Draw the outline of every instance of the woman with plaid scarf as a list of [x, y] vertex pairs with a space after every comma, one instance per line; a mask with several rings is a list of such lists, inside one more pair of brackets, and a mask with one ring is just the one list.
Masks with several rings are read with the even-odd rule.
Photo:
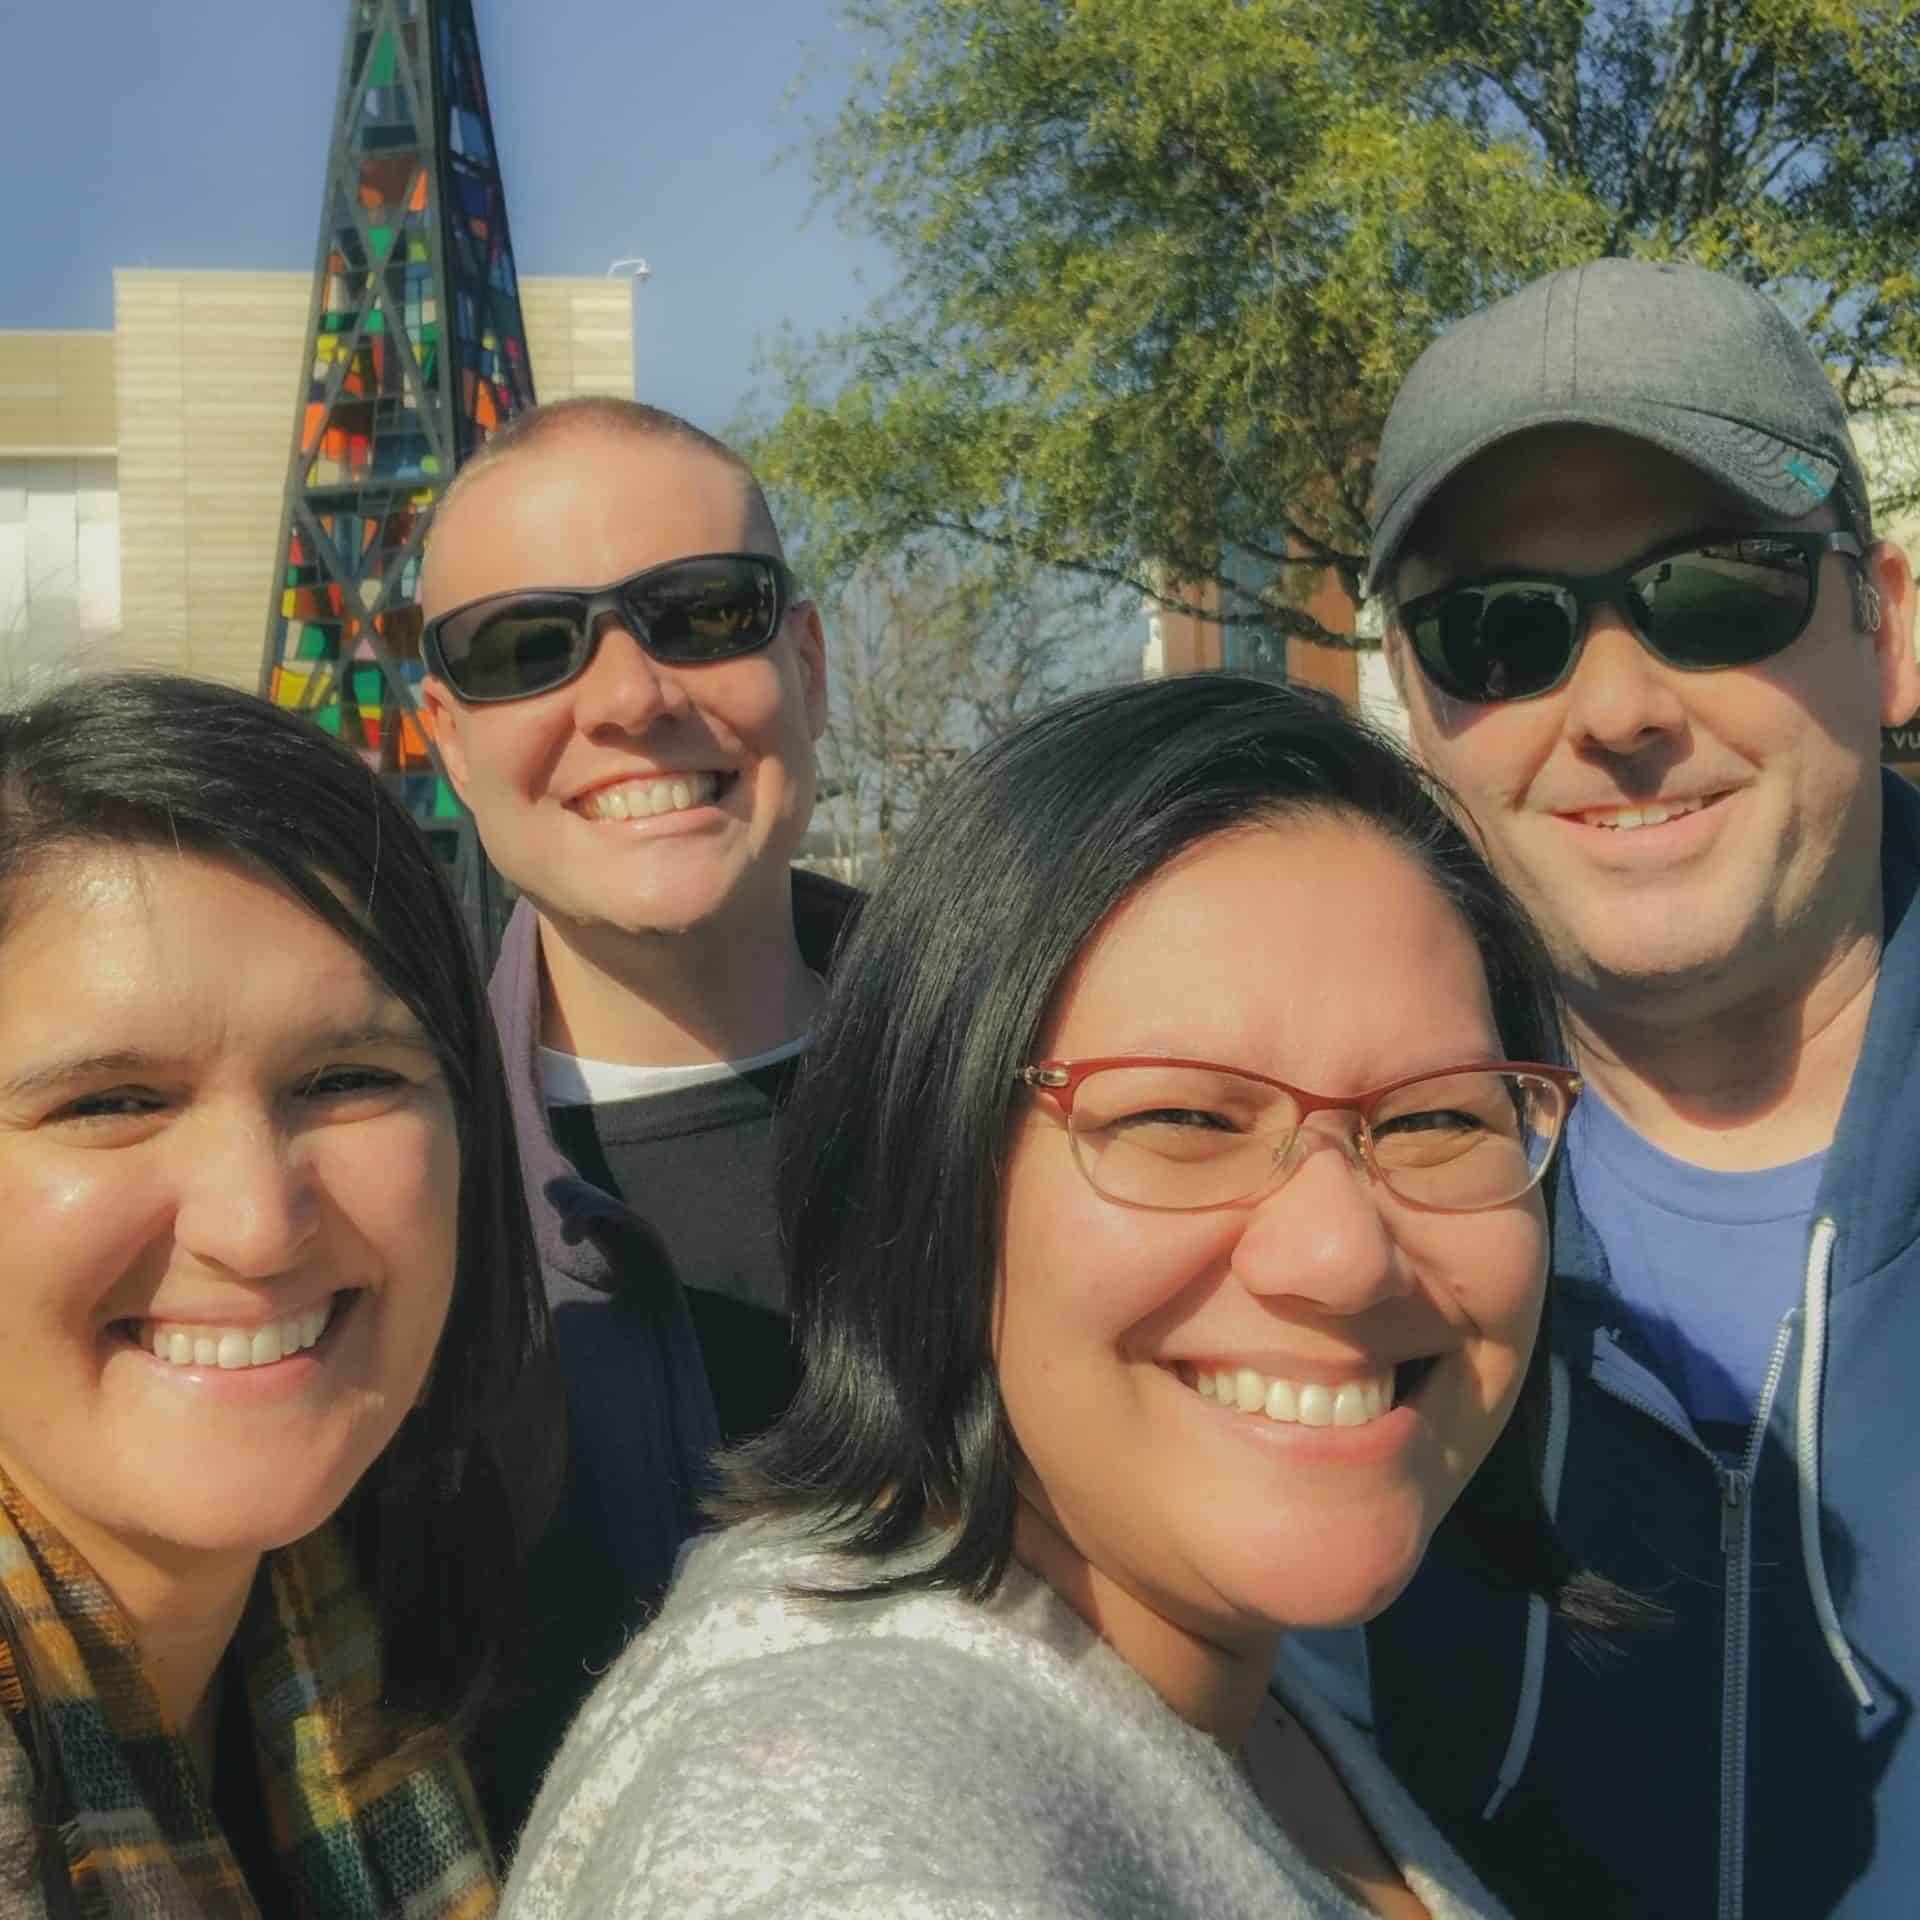
[[519, 1547], [550, 1485], [559, 1430], [516, 1156], [483, 988], [432, 852], [360, 757], [263, 701], [177, 678], [125, 675], [85, 680], [0, 718], [0, 1752], [0, 1911], [10, 1920], [473, 1919], [495, 1906], [494, 1864], [459, 1750], [514, 1600]]

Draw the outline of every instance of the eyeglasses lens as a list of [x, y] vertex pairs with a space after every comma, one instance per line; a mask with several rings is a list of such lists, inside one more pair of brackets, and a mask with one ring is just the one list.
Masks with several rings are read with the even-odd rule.
[[1298, 1107], [1286, 1092], [1223, 1070], [1179, 1066], [1137, 1065], [1101, 1069], [1078, 1084], [1071, 1111], [1071, 1133], [1082, 1167], [1095, 1187], [1108, 1197], [1134, 1205], [1176, 1210], [1222, 1205], [1267, 1186], [1299, 1123]]
[[1761, 538], [1728, 542], [1669, 556], [1632, 574], [1630, 615], [1663, 658], [1682, 668], [1718, 668], [1755, 661], [1783, 648], [1801, 631], [1812, 609], [1813, 561], [1801, 548]]
[[1520, 1073], [1469, 1072], [1414, 1082], [1384, 1097], [1369, 1116], [1373, 1159], [1382, 1180], [1398, 1195], [1418, 1205], [1445, 1211], [1472, 1211], [1501, 1205], [1526, 1192], [1537, 1181], [1551, 1154], [1563, 1116], [1565, 1099], [1553, 1082]]
[[582, 640], [582, 620], [578, 601], [557, 597], [549, 601], [532, 598], [513, 604], [483, 620], [468, 638], [463, 656], [456, 660], [449, 649], [448, 666], [458, 691], [483, 699], [509, 698], [536, 692], [565, 680], [573, 670]]
[[1577, 610], [1572, 593], [1548, 582], [1493, 582], [1444, 595], [1435, 609], [1415, 625], [1415, 647], [1442, 686], [1466, 698], [1485, 701], [1524, 698], [1548, 689], [1564, 670], [1577, 630]]
[[[1071, 1136], [1082, 1169], [1099, 1192], [1122, 1203], [1160, 1210], [1200, 1210], [1252, 1197], [1276, 1183], [1302, 1122], [1298, 1103], [1284, 1090], [1214, 1067], [1131, 1065], [1099, 1070], [1078, 1084], [1071, 1112]], [[1489, 1071], [1460, 1073], [1411, 1083], [1380, 1100], [1369, 1118], [1373, 1163], [1381, 1181], [1404, 1200], [1438, 1211], [1473, 1211], [1505, 1204], [1526, 1192], [1545, 1170], [1564, 1119], [1566, 1101], [1555, 1083], [1530, 1075]]]
[[778, 617], [778, 588], [772, 568], [754, 560], [729, 558], [699, 563], [641, 580], [625, 596], [628, 609], [650, 651], [666, 662], [693, 663], [721, 659], [756, 649], [771, 639]]

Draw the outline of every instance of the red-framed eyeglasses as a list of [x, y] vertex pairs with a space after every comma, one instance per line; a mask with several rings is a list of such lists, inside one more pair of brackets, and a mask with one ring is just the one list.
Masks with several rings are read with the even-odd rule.
[[1352, 1113], [1360, 1159], [1374, 1180], [1410, 1207], [1437, 1212], [1479, 1212], [1513, 1203], [1539, 1183], [1550, 1165], [1583, 1082], [1571, 1069], [1532, 1062], [1475, 1062], [1427, 1070], [1358, 1093], [1325, 1095], [1213, 1062], [1149, 1054], [1035, 1062], [1019, 1071], [1018, 1079], [1054, 1099], [1066, 1121], [1075, 1162], [1094, 1189], [1117, 1203], [1159, 1211], [1197, 1211], [1254, 1199], [1280, 1184], [1291, 1173], [1304, 1123], [1317, 1112]]

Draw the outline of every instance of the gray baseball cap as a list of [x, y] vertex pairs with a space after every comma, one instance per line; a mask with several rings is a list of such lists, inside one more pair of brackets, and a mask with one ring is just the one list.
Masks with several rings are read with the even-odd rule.
[[1699, 469], [1759, 513], [1796, 522], [1839, 488], [1841, 508], [1862, 534], [1869, 526], [1866, 488], [1839, 396], [1817, 357], [1783, 311], [1766, 295], [1721, 274], [1678, 263], [1605, 258], [1557, 272], [1456, 323], [1435, 340], [1412, 366], [1388, 415], [1376, 465], [1372, 542], [1364, 588], [1369, 594], [1390, 571], [1419, 514], [1448, 479], [1479, 454], [1510, 436], [1538, 427], [1578, 425], [1610, 429], [1649, 443]]

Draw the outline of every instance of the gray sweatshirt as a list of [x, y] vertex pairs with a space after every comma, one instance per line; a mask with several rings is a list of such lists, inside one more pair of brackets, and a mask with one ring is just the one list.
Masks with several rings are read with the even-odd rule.
[[[756, 1522], [704, 1540], [689, 1551], [661, 1615], [612, 1668], [577, 1720], [541, 1790], [506, 1893], [502, 1920], [1159, 1920], [1352, 1920], [1364, 1911], [1309, 1863], [1265, 1812], [1221, 1746], [1180, 1719], [1045, 1583], [1018, 1566], [986, 1606], [944, 1592], [880, 1601], [795, 1601], [791, 1586], [847, 1584], [848, 1568], [790, 1526]], [[1501, 1912], [1387, 1773], [1365, 1737], [1312, 1697], [1285, 1701], [1321, 1746], [1386, 1851], [1436, 1920], [1496, 1920]]]

